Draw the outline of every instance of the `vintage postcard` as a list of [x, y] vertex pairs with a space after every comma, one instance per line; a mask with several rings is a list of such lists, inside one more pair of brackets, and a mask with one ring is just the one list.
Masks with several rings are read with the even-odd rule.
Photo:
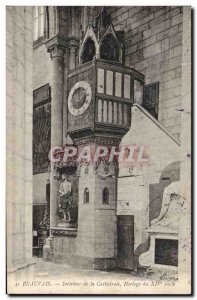
[[191, 261], [191, 91], [192, 75], [191, 71], [192, 11], [191, 6], [52, 6], [6, 6], [6, 82], [7, 112], [6, 116], [7, 138], [6, 146], [7, 166], [6, 183], [7, 203], [7, 294], [66, 294], [113, 295], [192, 294]]

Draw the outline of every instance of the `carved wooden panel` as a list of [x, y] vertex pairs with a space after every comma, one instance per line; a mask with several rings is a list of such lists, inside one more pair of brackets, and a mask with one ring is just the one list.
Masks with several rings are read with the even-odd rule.
[[[95, 135], [110, 135], [116, 138], [120, 138], [129, 130], [131, 122], [131, 107], [134, 100], [134, 81], [139, 81], [143, 91], [144, 76], [142, 74], [131, 68], [125, 67], [114, 62], [107, 62], [100, 59], [96, 59], [77, 68], [69, 72], [68, 79], [68, 111], [67, 124], [68, 132], [73, 140]], [[85, 111], [81, 115], [76, 108], [76, 103], [82, 103], [84, 100], [83, 95], [80, 91], [74, 96], [75, 87], [79, 88], [84, 82], [88, 82], [92, 88], [92, 99], [91, 103]], [[70, 97], [74, 94], [72, 101]], [[71, 107], [75, 105], [75, 110]], [[86, 96], [86, 103], [88, 100]]]
[[80, 73], [76, 74], [68, 79], [68, 95], [73, 86], [78, 82], [82, 81], [86, 81], [90, 84], [92, 91], [92, 98], [89, 106], [87, 110], [82, 114], [77, 116], [73, 116], [68, 109], [68, 132], [77, 130], [81, 129], [83, 124], [83, 128], [85, 128], [92, 127], [94, 123], [94, 78], [95, 74], [92, 69], [85, 70]]
[[105, 94], [109, 96], [113, 96], [126, 99], [130, 99], [132, 104], [133, 100], [133, 77], [128, 74], [121, 73], [114, 70], [108, 70], [100, 68], [98, 68], [97, 75], [97, 93], [101, 94]]
[[49, 162], [48, 155], [50, 150], [51, 142], [51, 105], [49, 95], [50, 97], [49, 90], [49, 86], [47, 85], [35, 91], [34, 92], [34, 98], [33, 121], [33, 174], [44, 173], [48, 171], [48, 166]]

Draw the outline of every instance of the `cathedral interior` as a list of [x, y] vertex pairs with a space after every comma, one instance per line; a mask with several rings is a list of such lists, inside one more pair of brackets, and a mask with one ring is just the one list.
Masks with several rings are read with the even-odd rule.
[[[191, 44], [182, 42], [192, 37], [188, 25], [190, 12], [185, 7], [117, 6], [35, 6], [30, 13], [25, 7], [22, 13], [33, 15], [27, 36], [32, 33], [33, 44], [31, 56], [32, 65], [30, 94], [32, 94], [32, 108], [31, 117], [33, 126], [32, 131], [32, 207], [31, 215], [33, 227], [30, 242], [32, 256], [62, 264], [67, 263], [90, 269], [107, 270], [116, 269], [137, 270], [141, 267], [160, 268], [177, 271], [179, 266], [184, 265], [181, 254], [184, 248], [185, 237], [180, 234], [182, 226], [189, 226], [185, 207], [189, 203], [184, 200], [190, 197], [184, 186], [189, 186], [188, 178], [190, 167], [187, 154], [191, 151], [188, 147], [189, 114], [185, 115], [190, 109], [186, 100], [190, 96], [190, 92], [187, 78], [190, 71], [185, 63]], [[139, 149], [147, 149], [147, 160], [129, 165], [120, 165], [114, 160], [107, 162], [103, 159], [95, 163], [83, 163], [79, 164], [74, 160], [53, 162], [49, 161], [49, 152], [54, 147], [76, 146], [79, 151], [86, 146], [96, 149], [100, 146], [116, 147], [120, 146], [139, 146]], [[21, 15], [20, 9], [15, 10], [11, 7], [8, 13]], [[25, 32], [28, 22], [20, 28]], [[187, 221], [180, 223], [180, 218]]]

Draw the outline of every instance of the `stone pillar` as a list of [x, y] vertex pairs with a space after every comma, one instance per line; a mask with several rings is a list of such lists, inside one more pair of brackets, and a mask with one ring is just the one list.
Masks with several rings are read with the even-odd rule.
[[76, 61], [76, 49], [75, 47], [71, 47], [70, 49], [69, 56], [69, 68], [70, 70], [75, 69]]
[[[52, 57], [53, 75], [51, 91], [52, 93], [51, 112], [51, 147], [56, 146], [62, 146], [62, 110], [63, 88], [63, 53], [62, 49], [56, 46], [52, 52]], [[50, 210], [50, 227], [57, 226], [57, 219], [56, 215], [58, 195], [58, 186], [57, 182], [54, 178], [54, 165], [52, 162], [51, 167], [51, 175], [50, 179], [51, 183], [51, 189], [50, 193], [51, 197]]]
[[[47, 51], [50, 52], [52, 61], [52, 72], [51, 97], [52, 97], [51, 104], [51, 148], [57, 146], [63, 146], [63, 98], [64, 76], [64, 54], [66, 47], [66, 42], [57, 35], [46, 42]], [[58, 223], [56, 212], [57, 212], [58, 198], [58, 193], [59, 187], [57, 182], [54, 177], [55, 174], [54, 163], [51, 163], [50, 188], [50, 232], [52, 227], [57, 227]], [[47, 253], [47, 248], [51, 250], [52, 244], [52, 238], [51, 233], [49, 239], [45, 246], [43, 255], [44, 259], [51, 259], [51, 253]]]
[[34, 266], [35, 262], [32, 258], [32, 204], [33, 200], [32, 193], [32, 126], [33, 104], [32, 84], [33, 60], [33, 49], [32, 45], [33, 39], [33, 28], [32, 24], [33, 6], [7, 6], [6, 9], [6, 107], [6, 186], [7, 237], [7, 294], [19, 293], [16, 284], [19, 280], [34, 279]]
[[77, 63], [77, 59], [78, 55], [77, 56], [77, 51], [79, 47], [79, 42], [77, 40], [73, 39], [71, 39], [68, 44], [69, 52], [69, 70], [72, 70], [76, 68]]
[[[116, 209], [117, 203], [117, 173], [112, 162], [107, 171], [105, 165], [101, 166], [96, 169], [91, 163], [89, 166], [81, 166], [79, 177], [79, 195], [78, 218], [78, 228], [76, 244], [76, 259], [77, 265], [92, 269], [113, 269], [116, 267], [117, 247], [117, 213]], [[109, 203], [103, 203], [103, 192], [106, 187], [108, 189]], [[86, 188], [89, 196], [88, 198], [88, 202], [85, 201], [85, 196]]]

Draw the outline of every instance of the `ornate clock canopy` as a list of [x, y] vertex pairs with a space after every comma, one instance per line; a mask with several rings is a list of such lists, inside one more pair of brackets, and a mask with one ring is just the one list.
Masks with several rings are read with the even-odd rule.
[[123, 33], [120, 31], [116, 32], [114, 29], [112, 24], [109, 24], [104, 30], [104, 31], [97, 30], [92, 26], [88, 26], [84, 37], [81, 43], [80, 49], [79, 52], [79, 62], [82, 64], [87, 62], [93, 59], [94, 57], [103, 59], [111, 61], [116, 61], [122, 63], [123, 63]]
[[86, 31], [80, 44], [79, 55], [79, 66], [68, 73], [68, 82], [67, 86], [68, 96], [67, 123], [67, 132], [75, 142], [86, 138], [105, 137], [120, 140], [129, 129], [131, 124], [131, 107], [134, 100], [134, 90], [143, 90], [144, 78], [142, 74], [131, 68], [123, 66], [123, 33], [115, 31], [111, 22], [110, 16], [106, 14], [104, 10], [97, 18], [95, 26], [89, 26]]

